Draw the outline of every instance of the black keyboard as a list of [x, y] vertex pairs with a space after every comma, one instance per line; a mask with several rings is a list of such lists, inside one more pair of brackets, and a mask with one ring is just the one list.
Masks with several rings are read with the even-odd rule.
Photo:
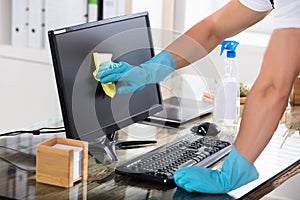
[[158, 182], [166, 184], [174, 184], [173, 176], [177, 168], [192, 166], [208, 167], [215, 163], [228, 154], [231, 148], [231, 143], [206, 136], [201, 136], [193, 134], [188, 134], [177, 139], [172, 142], [162, 146], [117, 167], [115, 171], [118, 174], [129, 176], [139, 179]]

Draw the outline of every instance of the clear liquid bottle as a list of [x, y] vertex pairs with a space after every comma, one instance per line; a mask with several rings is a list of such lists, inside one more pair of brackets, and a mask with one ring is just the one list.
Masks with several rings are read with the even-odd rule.
[[227, 51], [226, 55], [225, 64], [225, 73], [217, 83], [215, 94], [214, 102], [213, 121], [217, 124], [222, 128], [234, 128], [235, 131], [239, 120], [240, 108], [240, 102], [239, 79], [238, 70], [236, 62], [236, 53], [235, 49], [239, 43], [235, 41], [224, 41], [220, 44], [222, 45], [220, 56], [225, 49]]

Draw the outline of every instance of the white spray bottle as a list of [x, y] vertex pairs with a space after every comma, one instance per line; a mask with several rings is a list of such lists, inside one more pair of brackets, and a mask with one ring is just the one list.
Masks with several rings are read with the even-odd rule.
[[239, 43], [235, 41], [223, 41], [221, 44], [221, 50], [220, 54], [221, 56], [224, 50], [228, 51], [227, 52], [225, 62], [225, 73], [218, 82], [215, 93], [214, 104], [213, 119], [215, 123], [222, 127], [234, 127], [238, 124], [240, 108], [240, 101], [239, 80], [238, 71], [236, 63], [236, 48]]

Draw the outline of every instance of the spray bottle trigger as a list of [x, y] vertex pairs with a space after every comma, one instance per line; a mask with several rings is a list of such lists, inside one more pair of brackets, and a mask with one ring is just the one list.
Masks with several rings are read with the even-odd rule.
[[235, 52], [237, 45], [238, 47], [239, 42], [235, 41], [225, 40], [220, 44], [221, 46], [220, 56], [223, 54], [224, 50], [229, 50], [227, 51]]

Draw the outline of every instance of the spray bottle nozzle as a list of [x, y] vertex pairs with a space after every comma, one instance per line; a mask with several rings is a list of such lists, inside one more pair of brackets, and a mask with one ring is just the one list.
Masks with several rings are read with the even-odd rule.
[[228, 50], [227, 53], [227, 57], [234, 58], [236, 56], [236, 52], [235, 52], [237, 45], [238, 47], [239, 42], [235, 41], [229, 41], [231, 40], [226, 41], [226, 40], [222, 42], [221, 45], [221, 50], [220, 54], [221, 56], [224, 50]]

